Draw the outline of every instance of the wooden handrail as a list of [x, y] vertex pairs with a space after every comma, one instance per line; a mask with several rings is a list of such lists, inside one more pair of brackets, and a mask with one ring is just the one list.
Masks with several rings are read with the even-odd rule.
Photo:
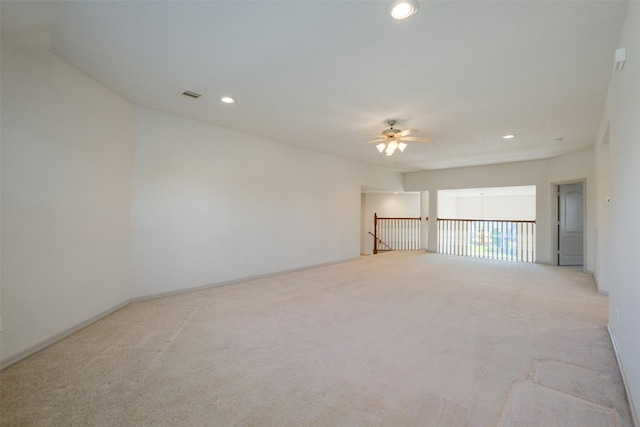
[[501, 222], [522, 223], [536, 223], [536, 220], [502, 220], [480, 219], [470, 219], [448, 218], [437, 218], [438, 221], [466, 221], [487, 222]]
[[379, 220], [421, 220], [421, 217], [413, 217], [409, 218], [405, 217], [375, 217]]

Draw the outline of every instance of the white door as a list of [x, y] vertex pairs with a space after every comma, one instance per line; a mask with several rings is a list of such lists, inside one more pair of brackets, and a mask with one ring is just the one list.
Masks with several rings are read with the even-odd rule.
[[583, 265], [583, 183], [575, 183], [558, 185], [558, 265], [564, 266], [579, 265]]

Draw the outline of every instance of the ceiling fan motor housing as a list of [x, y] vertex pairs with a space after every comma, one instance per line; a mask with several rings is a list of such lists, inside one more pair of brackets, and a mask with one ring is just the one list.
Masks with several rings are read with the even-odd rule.
[[401, 131], [392, 127], [396, 124], [396, 120], [389, 119], [391, 120], [387, 120], [387, 124], [391, 127], [390, 128], [385, 130], [382, 132], [382, 136], [393, 138], [397, 135], [396, 134], [400, 133]]

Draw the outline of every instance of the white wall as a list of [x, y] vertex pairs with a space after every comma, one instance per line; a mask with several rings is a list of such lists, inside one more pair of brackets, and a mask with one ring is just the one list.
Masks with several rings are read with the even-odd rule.
[[462, 219], [462, 217], [458, 217], [458, 197], [451, 194], [448, 194], [442, 191], [438, 191], [437, 198], [437, 218], [450, 219]]
[[465, 219], [511, 220], [535, 220], [536, 209], [535, 204], [536, 195], [496, 195], [474, 196], [455, 196], [443, 194], [438, 194], [438, 218]]
[[139, 297], [353, 258], [360, 254], [360, 192], [363, 178], [377, 175], [355, 163], [143, 108], [135, 108], [135, 146], [133, 178], [132, 235], [133, 297]]
[[420, 193], [400, 193], [396, 194], [390, 193], [366, 193], [366, 208], [373, 225], [373, 216], [375, 212], [380, 217], [393, 217], [416, 218], [420, 217]]
[[[639, 185], [640, 179], [640, 2], [631, 1], [628, 6], [628, 13], [619, 46], [628, 48], [628, 59], [624, 70], [613, 73], [610, 87], [604, 123], [609, 125], [610, 186], [611, 194], [610, 217], [610, 275], [601, 277], [601, 281], [607, 281], [609, 292], [609, 327], [617, 346], [628, 390], [628, 396], [635, 411], [637, 421], [640, 393], [640, 269], [638, 265], [640, 258], [640, 207]], [[600, 216], [599, 220], [606, 230], [606, 216]], [[600, 176], [602, 183], [606, 187], [606, 177]]]
[[[553, 264], [553, 235], [552, 220], [555, 210], [553, 203], [552, 190], [554, 183], [585, 180], [587, 188], [587, 199], [595, 199], [595, 185], [591, 186], [594, 180], [594, 149], [580, 152], [551, 159], [472, 167], [425, 171], [405, 174], [405, 191], [430, 191], [429, 218], [436, 218], [438, 210], [437, 190], [449, 189], [501, 187], [529, 185], [536, 185], [536, 212], [537, 247], [536, 261], [542, 263]], [[593, 271], [595, 262], [595, 205], [587, 205], [585, 230], [587, 235], [587, 253], [585, 259], [585, 271]], [[429, 221], [429, 250], [435, 251], [437, 246], [436, 242], [437, 236], [436, 221]]]
[[136, 108], [48, 52], [2, 47], [2, 245], [2, 297], [0, 311], [4, 321], [1, 359], [4, 366], [135, 297], [142, 297], [353, 258], [360, 254], [361, 187], [401, 190], [402, 174], [301, 149], [142, 108]]
[[130, 291], [129, 270], [130, 190], [132, 155], [132, 109], [130, 104], [50, 54], [39, 51], [16, 50], [3, 46], [1, 62], [2, 166], [2, 243], [2, 314], [4, 325], [1, 360], [6, 361], [54, 336], [128, 300]]
[[360, 170], [361, 179], [363, 183], [362, 190], [364, 193], [372, 191], [399, 192], [404, 192], [404, 181], [403, 174], [394, 170], [390, 169], [374, 167], [367, 167], [360, 165], [361, 172]]
[[419, 218], [421, 215], [421, 198], [420, 193], [363, 193], [364, 207], [363, 205], [364, 217], [364, 222], [363, 247], [362, 254], [373, 254], [373, 238], [369, 233], [374, 233], [374, 213], [381, 217], [388, 217]]

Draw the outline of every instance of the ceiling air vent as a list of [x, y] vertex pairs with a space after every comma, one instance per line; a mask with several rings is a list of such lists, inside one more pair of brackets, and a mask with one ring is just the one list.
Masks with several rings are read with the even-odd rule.
[[202, 95], [192, 91], [187, 90], [183, 92], [182, 91], [182, 95], [189, 98], [196, 99], [200, 98]]

